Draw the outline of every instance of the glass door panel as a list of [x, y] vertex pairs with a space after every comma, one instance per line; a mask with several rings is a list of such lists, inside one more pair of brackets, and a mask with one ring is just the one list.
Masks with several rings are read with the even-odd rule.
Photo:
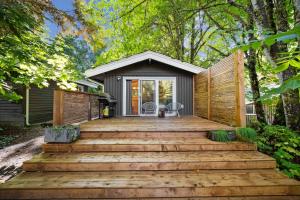
[[171, 80], [159, 80], [159, 106], [167, 106], [168, 104], [173, 102], [173, 81]]
[[[155, 86], [155, 81], [153, 80], [141, 80], [141, 114], [156, 114], [156, 107], [155, 109], [152, 105], [151, 107], [151, 102], [155, 105], [156, 105], [156, 101]], [[148, 105], [143, 105], [146, 103], [148, 103]]]
[[126, 103], [126, 115], [139, 115], [139, 80], [126, 80], [126, 94], [127, 92], [126, 98], [127, 96]]

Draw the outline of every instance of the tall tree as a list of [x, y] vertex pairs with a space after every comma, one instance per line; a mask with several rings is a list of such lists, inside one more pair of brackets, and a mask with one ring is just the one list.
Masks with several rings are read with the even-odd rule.
[[[254, 12], [254, 18], [261, 29], [261, 34], [263, 34], [263, 31], [270, 31], [274, 34], [287, 31], [290, 29], [288, 21], [288, 11], [287, 13], [288, 5], [286, 0], [278, 0], [274, 2], [273, 0], [261, 1], [252, 0], [252, 4], [255, 9]], [[295, 90], [289, 90], [281, 94], [285, 116], [286, 121], [286, 125], [290, 128], [296, 130], [300, 129], [300, 117], [299, 115], [300, 111], [299, 92], [296, 88]], [[271, 64], [277, 66], [275, 62], [276, 61], [283, 56], [282, 52], [288, 52], [288, 47], [286, 43], [278, 41], [270, 47]], [[287, 80], [296, 75], [297, 75], [297, 71], [293, 67], [289, 66], [288, 68], [279, 74], [279, 78], [282, 83]]]

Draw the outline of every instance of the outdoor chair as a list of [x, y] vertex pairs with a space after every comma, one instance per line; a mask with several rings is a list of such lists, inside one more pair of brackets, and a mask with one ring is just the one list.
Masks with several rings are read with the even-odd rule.
[[177, 102], [175, 103], [169, 103], [166, 107], [168, 111], [168, 113], [170, 113], [175, 112], [178, 117], [180, 117], [179, 110], [183, 109], [183, 104]]
[[144, 110], [144, 114], [154, 114], [156, 113], [157, 105], [153, 102], [147, 102], [143, 104], [142, 105], [142, 109]]

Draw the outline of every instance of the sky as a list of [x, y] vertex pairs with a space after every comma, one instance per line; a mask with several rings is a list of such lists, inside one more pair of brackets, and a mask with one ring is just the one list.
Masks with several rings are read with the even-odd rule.
[[[53, 4], [58, 8], [65, 11], [72, 12], [73, 12], [74, 8], [73, 7], [73, 0], [52, 0]], [[48, 27], [50, 36], [53, 37], [55, 37], [58, 32], [58, 28], [56, 24], [55, 24], [50, 21], [46, 21], [46, 26]]]

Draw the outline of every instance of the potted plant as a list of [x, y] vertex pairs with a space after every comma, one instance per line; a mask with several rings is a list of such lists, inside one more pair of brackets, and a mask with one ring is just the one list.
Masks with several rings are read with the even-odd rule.
[[79, 138], [80, 134], [80, 130], [79, 126], [67, 125], [63, 125], [65, 126], [58, 126], [46, 127], [45, 130], [45, 134], [44, 141], [47, 143], [70, 143], [74, 141]]
[[236, 135], [234, 131], [216, 130], [218, 131], [210, 131], [208, 134], [208, 138], [214, 141], [225, 142], [232, 141], [236, 140]]

